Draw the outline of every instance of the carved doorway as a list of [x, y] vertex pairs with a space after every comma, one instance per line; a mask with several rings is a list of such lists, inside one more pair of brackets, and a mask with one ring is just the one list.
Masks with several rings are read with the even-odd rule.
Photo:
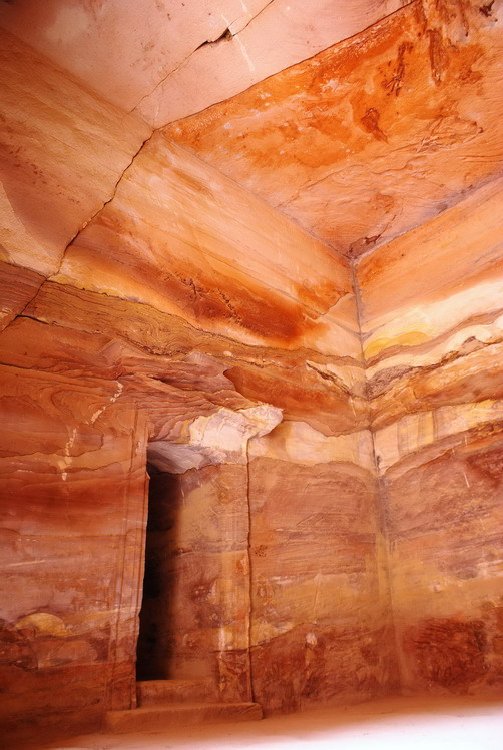
[[166, 463], [155, 457], [146, 465], [150, 478], [145, 549], [145, 568], [137, 645], [136, 677], [144, 691], [150, 681], [204, 681], [212, 695], [219, 700], [249, 700], [250, 686], [248, 653], [249, 621], [248, 513], [247, 494], [247, 469], [245, 464], [215, 465], [176, 471], [177, 466], [170, 467], [173, 473], [166, 472]]

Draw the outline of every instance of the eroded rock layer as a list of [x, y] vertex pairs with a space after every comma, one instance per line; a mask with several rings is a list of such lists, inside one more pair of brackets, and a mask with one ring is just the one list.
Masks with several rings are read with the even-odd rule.
[[362, 300], [362, 324], [376, 456], [381, 476], [386, 520], [393, 608], [403, 685], [407, 690], [474, 692], [487, 688], [500, 690], [503, 681], [502, 638], [503, 482], [501, 461], [503, 448], [503, 374], [502, 341], [503, 259], [500, 227], [502, 183], [499, 179], [415, 231], [372, 253], [360, 262], [357, 274]]
[[371, 434], [367, 430], [325, 437], [304, 423], [284, 422], [271, 435], [250, 441], [250, 554], [252, 597], [251, 654], [254, 693], [257, 700], [272, 710], [289, 712], [331, 701], [341, 704], [358, 698], [364, 700], [398, 689], [398, 672], [394, 646], [383, 532], [380, 521]]

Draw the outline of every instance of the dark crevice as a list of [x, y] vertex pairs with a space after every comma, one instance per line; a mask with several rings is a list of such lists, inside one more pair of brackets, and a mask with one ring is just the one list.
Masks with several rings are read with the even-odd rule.
[[195, 52], [200, 49], [206, 46], [212, 46], [217, 44], [225, 40], [230, 40], [233, 36], [229, 28], [226, 28], [222, 34], [218, 38], [214, 40], [207, 40], [201, 43], [194, 51]]
[[147, 464], [147, 472], [150, 478], [149, 486], [145, 554], [145, 566], [142, 590], [142, 602], [139, 618], [140, 623], [137, 647], [136, 675], [138, 680], [148, 680], [165, 679], [172, 677], [172, 663], [174, 652], [173, 635], [170, 628], [175, 597], [175, 585], [174, 557], [176, 547], [178, 507], [177, 502], [177, 478], [173, 475], [159, 472], [153, 465]]

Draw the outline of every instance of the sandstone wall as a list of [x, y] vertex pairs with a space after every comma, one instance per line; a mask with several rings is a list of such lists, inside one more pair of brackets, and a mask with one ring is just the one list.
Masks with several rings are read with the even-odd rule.
[[118, 392], [115, 382], [3, 365], [2, 369], [0, 407], [2, 418], [0, 465], [2, 493], [1, 568], [1, 652], [0, 675], [3, 691], [0, 720], [4, 732], [32, 729], [40, 721], [48, 725], [68, 722], [82, 728], [94, 725], [106, 707], [132, 702], [134, 669], [132, 661], [142, 566], [136, 550], [142, 546], [146, 500], [145, 454], [146, 450], [145, 420], [134, 410], [117, 402]]
[[502, 184], [501, 178], [480, 188], [470, 197], [428, 223], [365, 257], [359, 264], [357, 273], [362, 302], [362, 325], [376, 454], [381, 480], [381, 497], [389, 544], [389, 565], [402, 685], [407, 691], [470, 692], [501, 688], [503, 676], [502, 641], [503, 478], [502, 343], [503, 258], [500, 231]]
[[[252, 684], [255, 698], [268, 710], [292, 711], [323, 703], [360, 701], [396, 690], [398, 682], [384, 541], [372, 440], [365, 391], [365, 379], [355, 302], [353, 298], [343, 323], [347, 334], [339, 343], [338, 355], [325, 365], [307, 359], [303, 390], [292, 389], [287, 374], [278, 384], [278, 399], [285, 410], [283, 423], [270, 435], [249, 441], [250, 554], [252, 621], [251, 628]], [[352, 278], [349, 267], [343, 264], [347, 293], [352, 295]]]
[[[146, 465], [151, 466], [154, 522], [148, 582], [172, 585], [170, 600], [150, 590], [142, 620], [158, 629], [149, 658], [166, 677], [205, 677], [220, 700], [255, 699], [269, 712], [294, 710], [327, 701], [355, 701], [395, 690], [476, 691], [502, 685], [501, 525], [501, 249], [497, 231], [502, 185], [493, 179], [500, 165], [495, 75], [496, 19], [494, 12], [413, 2], [373, 31], [364, 50], [354, 40], [278, 77], [289, 108], [294, 88], [320, 68], [312, 92], [328, 95], [330, 106], [316, 117], [321, 160], [307, 185], [298, 157], [311, 158], [298, 139], [283, 183], [293, 190], [292, 204], [311, 207], [315, 222], [345, 228], [340, 246], [350, 255], [394, 237], [357, 264], [359, 316], [350, 262], [170, 138], [177, 137], [209, 159], [227, 121], [227, 104], [217, 107], [223, 120], [199, 139], [194, 121], [153, 132], [142, 120], [109, 104], [9, 34], [3, 34], [4, 159], [0, 168], [2, 330], [0, 334], [3, 502], [2, 676], [9, 692], [2, 706], [5, 721], [32, 731], [37, 721], [93, 723], [106, 708], [132, 707], [146, 516]], [[334, 70], [351, 75], [355, 101], [354, 157], [325, 148], [324, 119], [351, 94], [327, 89]], [[245, 174], [277, 177], [275, 162], [258, 154], [233, 161]], [[368, 164], [375, 164], [374, 207], [362, 213], [347, 209], [347, 186], [367, 203]], [[379, 113], [357, 84], [366, 64], [378, 70]], [[433, 91], [421, 118], [400, 115], [418, 106], [408, 71]], [[285, 118], [280, 106], [267, 148], [281, 154], [275, 134]], [[394, 236], [440, 211], [439, 217], [400, 237]], [[405, 213], [404, 176], [414, 199]], [[354, 56], [370, 52], [370, 62], [354, 67]], [[255, 124], [264, 128], [266, 95]], [[256, 90], [239, 101], [257, 106]]]
[[383, 534], [378, 508], [378, 499], [371, 436], [366, 430], [326, 437], [302, 422], [283, 423], [270, 437], [254, 441], [250, 444], [250, 506], [251, 518], [250, 551], [252, 598], [251, 654], [254, 695], [268, 710], [292, 711], [320, 704], [355, 702], [398, 690], [398, 677]]
[[[23, 594], [2, 613], [6, 649], [4, 663], [13, 699], [3, 707], [12, 721], [23, 727], [61, 715], [92, 720], [107, 707], [134, 706], [134, 667], [145, 517], [145, 468], [147, 459], [162, 482], [176, 482], [185, 504], [176, 521], [180, 536], [160, 564], [178, 579], [168, 640], [177, 644], [176, 657], [165, 667], [172, 676], [208, 675], [221, 700], [250, 697], [253, 679], [266, 709], [289, 708], [339, 690], [330, 685], [336, 669], [321, 687], [297, 687], [281, 706], [267, 687], [268, 667], [262, 659], [278, 645], [288, 661], [305, 652], [305, 685], [310, 681], [316, 637], [329, 640], [339, 627], [346, 635], [346, 676], [349, 671], [348, 655], [358, 648], [360, 633], [352, 629], [366, 594], [378, 576], [372, 476], [359, 340], [349, 268], [323, 245], [261, 201], [155, 132], [92, 96], [17, 41], [5, 37], [18, 56], [17, 77], [1, 82], [11, 88], [10, 143], [2, 170], [3, 185], [18, 185], [12, 176], [17, 169], [29, 192], [6, 191], [7, 232], [3, 243], [5, 316], [0, 341], [6, 395], [1, 404], [11, 431], [5, 435], [4, 457], [13, 483], [6, 485], [5, 532], [18, 552], [3, 564]], [[285, 588], [279, 610], [264, 611], [257, 581], [270, 573], [256, 569], [250, 604], [248, 541], [251, 535], [259, 548], [264, 525], [254, 515], [267, 499], [267, 528], [275, 528], [277, 513], [290, 514], [282, 485], [285, 465], [296, 475], [291, 521], [272, 546], [284, 563], [299, 566], [309, 546], [321, 539], [325, 547], [323, 565], [311, 564], [306, 579]], [[276, 453], [289, 430], [320, 451], [326, 483], [312, 492], [314, 462], [293, 450], [278, 459]], [[24, 134], [16, 101], [32, 86], [48, 99]], [[333, 560], [329, 544], [332, 520], [324, 518], [334, 493], [344, 486], [345, 508]], [[132, 496], [133, 532], [121, 526], [128, 479], [126, 463], [135, 455]], [[375, 657], [364, 626], [361, 683], [368, 686]], [[346, 588], [344, 623], [329, 605], [340, 574]], [[269, 445], [257, 442], [250, 471], [248, 441], [271, 433], [284, 420], [287, 430]], [[295, 613], [287, 640], [277, 641], [286, 608]], [[133, 415], [139, 412], [148, 424], [148, 438], [135, 436]], [[262, 471], [278, 470], [279, 485], [260, 489]], [[365, 552], [365, 563], [353, 571], [348, 560], [354, 545]], [[358, 508], [364, 515], [356, 542], [347, 524]], [[27, 449], [31, 474], [49, 476], [49, 483], [23, 481]], [[127, 614], [119, 638], [110, 624], [117, 608]], [[248, 651], [251, 631], [257, 646], [251, 677]], [[75, 118], [64, 115], [66, 99], [77, 100]], [[134, 570], [127, 568], [118, 552], [126, 543]], [[43, 555], [33, 551], [33, 534], [44, 536]], [[132, 597], [118, 608], [114, 585]], [[359, 687], [345, 676], [344, 692], [354, 695]], [[8, 395], [13, 371], [20, 398]], [[304, 517], [299, 507], [305, 496], [313, 507]], [[77, 123], [87, 106], [92, 109], [89, 122]], [[93, 489], [82, 493], [81, 473]], [[346, 560], [347, 572], [337, 573], [339, 560]], [[305, 521], [300, 543], [296, 525]], [[374, 691], [387, 681], [379, 675]]]

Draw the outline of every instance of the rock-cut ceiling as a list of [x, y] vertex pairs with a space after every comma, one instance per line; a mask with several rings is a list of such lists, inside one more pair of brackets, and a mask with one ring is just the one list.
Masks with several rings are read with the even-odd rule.
[[165, 129], [166, 135], [294, 219], [303, 227], [346, 256], [355, 257], [424, 222], [460, 200], [473, 189], [501, 172], [503, 161], [503, 89], [501, 83], [503, 2], [479, 0], [228, 0], [45, 0], [2, 0], [0, 24], [111, 103], [141, 116], [154, 129]]

